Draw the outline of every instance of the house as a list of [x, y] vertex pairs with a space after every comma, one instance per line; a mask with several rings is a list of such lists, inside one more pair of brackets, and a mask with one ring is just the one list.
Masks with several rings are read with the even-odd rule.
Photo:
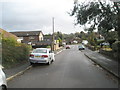
[[87, 45], [88, 43], [88, 41], [86, 40], [82, 40], [82, 44]]
[[76, 44], [81, 42], [81, 39], [78, 37], [74, 37], [76, 38], [71, 39], [71, 43], [75, 43]]
[[[49, 46], [51, 47], [53, 41], [52, 36], [53, 35], [43, 35], [42, 31], [24, 31], [22, 32], [10, 32], [13, 34], [17, 36], [18, 38], [19, 36], [19, 42], [20, 40], [22, 44], [23, 43], [27, 44], [32, 45], [33, 48], [37, 48], [44, 47], [42, 48]], [[54, 47], [55, 51], [57, 49], [59, 49], [59, 43], [57, 39], [58, 38], [55, 38], [54, 43]]]
[[34, 44], [32, 44], [32, 47], [35, 48], [44, 47], [42, 48], [49, 46], [51, 47], [52, 43], [52, 36], [44, 35], [43, 38], [43, 40], [38, 42], [34, 42]]
[[[44, 35], [44, 40], [43, 41], [48, 43], [49, 41], [49, 46], [51, 46], [53, 42], [53, 36], [51, 35]], [[54, 50], [60, 49], [59, 48], [59, 42], [58, 37], [55, 37], [54, 40]]]
[[[47, 36], [49, 35], [44, 35], [43, 38], [43, 40], [38, 42], [34, 42], [34, 44], [32, 44], [32, 47], [35, 48], [40, 48], [40, 47], [44, 48], [48, 46], [51, 48], [52, 46], [53, 41], [52, 36], [52, 35]], [[54, 50], [60, 49], [59, 48], [59, 40], [58, 42], [57, 38], [55, 38], [54, 43]]]
[[43, 35], [42, 31], [22, 31], [18, 32], [9, 32], [17, 36], [18, 38], [19, 36], [19, 41], [21, 41], [23, 43], [29, 44], [33, 44], [40, 41], [43, 41]]

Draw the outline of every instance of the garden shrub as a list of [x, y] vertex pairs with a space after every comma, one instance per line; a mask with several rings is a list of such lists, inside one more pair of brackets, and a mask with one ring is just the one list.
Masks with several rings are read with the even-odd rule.
[[28, 59], [29, 52], [30, 48], [26, 45], [21, 43], [19, 43], [13, 38], [3, 38], [2, 41], [2, 58], [3, 66], [7, 68], [11, 66], [15, 65], [24, 61], [27, 61]]
[[46, 48], [51, 48], [51, 46], [46, 46]]
[[114, 55], [114, 56], [118, 58], [119, 61], [120, 59], [120, 41], [116, 41], [116, 42], [112, 44], [112, 48]]

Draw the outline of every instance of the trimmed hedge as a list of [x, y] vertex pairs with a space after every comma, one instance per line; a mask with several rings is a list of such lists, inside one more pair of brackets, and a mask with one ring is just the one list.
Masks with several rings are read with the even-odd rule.
[[98, 50], [102, 47], [98, 46], [94, 46], [87, 44], [86, 47], [87, 47], [91, 50], [94, 51]]
[[7, 68], [8, 68], [15, 65], [28, 60], [29, 52], [30, 49], [29, 46], [26, 45], [21, 43], [18, 43], [15, 39], [11, 38], [3, 38], [2, 41], [2, 62], [4, 67]]
[[118, 58], [118, 59], [120, 63], [120, 41], [116, 41], [116, 42], [112, 44], [112, 48], [114, 55], [114, 57]]
[[112, 48], [114, 52], [120, 52], [120, 41], [116, 41], [116, 42], [112, 44]]

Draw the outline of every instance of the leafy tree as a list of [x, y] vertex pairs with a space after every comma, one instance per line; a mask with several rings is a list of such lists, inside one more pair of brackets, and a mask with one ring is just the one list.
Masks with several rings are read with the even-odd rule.
[[75, 35], [76, 37], [80, 37], [80, 33], [78, 32], [76, 32]]
[[117, 32], [113, 31], [110, 32], [109, 31], [106, 37], [106, 42], [107, 40], [110, 44], [110, 47], [112, 47], [112, 45], [116, 40], [117, 42], [118, 37]]
[[[75, 16], [76, 20], [76, 24], [85, 25], [90, 24], [90, 26], [88, 30], [88, 31], [92, 31], [97, 28], [99, 30], [97, 31], [105, 30], [105, 32], [107, 32], [112, 29], [113, 29], [119, 33], [117, 34], [120, 35], [120, 29], [119, 31], [120, 27], [120, 0], [119, 2], [115, 2], [109, 1], [109, 3], [103, 2], [99, 0], [97, 1], [99, 2], [96, 2], [92, 1], [94, 2], [85, 3], [85, 2], [80, 4], [80, 3], [75, 1], [74, 3], [74, 7], [71, 13], [70, 12], [70, 16]], [[120, 40], [120, 36], [119, 35], [119, 40]]]
[[89, 44], [91, 44], [92, 46], [96, 46], [97, 43], [95, 33], [93, 31], [91, 34], [90, 32], [88, 38]]
[[80, 35], [79, 37], [83, 40], [87, 39], [87, 38], [86, 34], [82, 31], [81, 30]]
[[62, 41], [64, 37], [62, 33], [63, 32], [61, 32], [57, 31], [59, 32], [54, 33], [56, 37], [60, 38]]

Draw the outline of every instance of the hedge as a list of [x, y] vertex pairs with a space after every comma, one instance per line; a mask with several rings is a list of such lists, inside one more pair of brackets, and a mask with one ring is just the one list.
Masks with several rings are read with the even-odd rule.
[[2, 63], [5, 68], [8, 68], [19, 63], [23, 62], [28, 60], [29, 52], [30, 49], [29, 48], [27, 45], [20, 43], [18, 43], [15, 39], [11, 38], [3, 38], [2, 41]]
[[116, 42], [112, 44], [112, 48], [114, 55], [114, 57], [118, 58], [118, 59], [120, 63], [120, 41], [116, 41]]

